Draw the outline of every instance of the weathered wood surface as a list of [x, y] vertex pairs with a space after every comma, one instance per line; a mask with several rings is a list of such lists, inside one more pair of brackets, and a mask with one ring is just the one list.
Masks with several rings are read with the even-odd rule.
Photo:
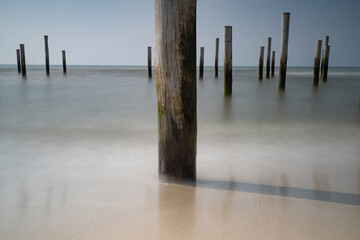
[[320, 66], [321, 54], [322, 42], [321, 40], [317, 40], [315, 46], [316, 44], [315, 49], [314, 65], [313, 74], [313, 86], [318, 86], [319, 82], [319, 76]]
[[272, 51], [271, 67], [271, 77], [274, 77], [275, 67], [275, 51]]
[[268, 39], [267, 48], [267, 52], [266, 67], [266, 78], [269, 78], [270, 76], [270, 65], [271, 45], [272, 38], [270, 36]]
[[17, 61], [17, 63], [18, 73], [21, 74], [21, 64], [20, 53], [20, 49], [16, 49]]
[[25, 48], [24, 44], [20, 44], [20, 48], [21, 62], [21, 67], [22, 77], [25, 78], [26, 78], [27, 73], [26, 72], [26, 67], [25, 52]]
[[63, 70], [63, 74], [67, 74], [66, 58], [66, 54], [65, 50], [62, 50], [62, 56]]
[[44, 35], [45, 49], [45, 57], [46, 73], [48, 75], [50, 75], [50, 71], [49, 58], [49, 53], [48, 40], [48, 36], [46, 35]]
[[259, 63], [259, 67], [258, 76], [259, 80], [263, 80], [263, 70], [264, 54], [264, 46], [261, 46], [260, 49]]
[[196, 155], [197, 133], [197, 111], [196, 68], [196, 0], [155, 0], [155, 37], [156, 41], [155, 52], [155, 76], [157, 92], [158, 112], [158, 124], [159, 178], [165, 181], [180, 180], [192, 180], [196, 179]]
[[152, 78], [152, 50], [150, 46], [149, 46], [147, 50], [149, 51], [147, 51], [148, 63], [148, 77], [151, 78]]
[[279, 89], [283, 90], [285, 89], [286, 77], [287, 63], [288, 43], [289, 31], [290, 13], [286, 12], [282, 14], [282, 29], [281, 46], [280, 59], [279, 78]]
[[232, 95], [232, 27], [230, 26], [225, 26], [224, 29], [224, 91], [225, 95]]
[[216, 38], [215, 54], [215, 77], [218, 77], [218, 65], [219, 49], [219, 38]]
[[199, 73], [199, 77], [202, 78], [203, 78], [204, 66], [204, 47], [201, 47], [200, 50], [200, 60]]

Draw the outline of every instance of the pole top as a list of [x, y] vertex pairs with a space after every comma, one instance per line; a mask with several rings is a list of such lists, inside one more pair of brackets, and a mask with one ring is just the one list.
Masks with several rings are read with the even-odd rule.
[[233, 28], [231, 27], [233, 26], [224, 26], [224, 28], [229, 29]]
[[288, 12], [284, 12], [283, 15], [290, 15], [290, 13]]

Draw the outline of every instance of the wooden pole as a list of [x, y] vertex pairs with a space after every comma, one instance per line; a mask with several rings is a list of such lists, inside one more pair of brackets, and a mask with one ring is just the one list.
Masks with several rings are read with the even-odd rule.
[[275, 51], [272, 51], [271, 67], [271, 77], [274, 77], [275, 67]]
[[155, 52], [155, 76], [157, 92], [158, 114], [159, 178], [164, 181], [181, 180], [196, 180], [196, 158], [197, 124], [196, 55], [196, 0], [173, 0], [170, 2], [167, 0], [155, 0], [155, 37], [156, 41]]
[[259, 65], [259, 72], [258, 74], [259, 80], [263, 80], [263, 70], [264, 54], [264, 46], [261, 46], [260, 49]]
[[45, 57], [46, 71], [46, 75], [50, 75], [49, 57], [48, 39], [48, 36], [46, 35], [44, 35], [45, 49]]
[[216, 38], [216, 42], [215, 57], [215, 77], [218, 77], [218, 64], [219, 48], [219, 38]]
[[325, 36], [324, 45], [324, 49], [322, 50], [321, 65], [321, 78], [323, 78], [324, 70], [325, 54], [325, 49], [327, 45], [328, 47], [329, 43], [329, 36]]
[[267, 49], [267, 53], [266, 68], [266, 78], [269, 78], [270, 76], [270, 59], [271, 55], [270, 57], [271, 53], [271, 42], [272, 38], [270, 36], [268, 39]]
[[63, 74], [67, 74], [66, 58], [66, 55], [65, 50], [62, 50], [62, 55], [63, 69]]
[[20, 53], [20, 49], [16, 49], [17, 61], [17, 63], [18, 73], [21, 74], [21, 66]]
[[232, 27], [230, 26], [225, 26], [224, 29], [224, 91], [225, 95], [232, 95]]
[[286, 77], [287, 63], [288, 44], [289, 30], [290, 13], [286, 12], [282, 14], [282, 30], [281, 45], [280, 60], [279, 79], [279, 89], [284, 90], [285, 88]]
[[326, 82], [327, 81], [328, 69], [328, 63], [330, 50], [330, 46], [328, 45], [329, 46], [325, 46], [324, 53], [325, 51], [324, 65], [323, 76], [322, 80]]
[[321, 54], [321, 62], [320, 75], [322, 79], [323, 77], [323, 71], [324, 57], [324, 49], [322, 49]]
[[321, 54], [322, 42], [321, 40], [317, 40], [316, 42], [315, 53], [314, 61], [313, 78], [313, 86], [318, 86], [319, 80], [319, 74], [320, 66]]
[[204, 47], [201, 47], [200, 50], [200, 62], [199, 77], [202, 78], [203, 78], [204, 64]]
[[148, 77], [151, 78], [152, 78], [152, 50], [150, 45], [148, 48], [147, 58], [148, 56]]
[[26, 78], [26, 68], [25, 53], [25, 49], [24, 44], [20, 44], [20, 49], [21, 61], [21, 65], [22, 69], [21, 70], [23, 79], [24, 78]]

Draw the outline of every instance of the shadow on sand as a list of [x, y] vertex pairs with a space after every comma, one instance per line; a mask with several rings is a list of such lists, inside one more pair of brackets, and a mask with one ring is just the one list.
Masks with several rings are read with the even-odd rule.
[[238, 182], [234, 181], [224, 181], [201, 179], [197, 179], [199, 180], [193, 182], [189, 182], [177, 183], [200, 188], [217, 189], [224, 190], [262, 194], [277, 196], [289, 197], [293, 198], [314, 200], [344, 204], [360, 206], [360, 195], [356, 194], [336, 192], [317, 190], [298, 188], [278, 186], [259, 184]]

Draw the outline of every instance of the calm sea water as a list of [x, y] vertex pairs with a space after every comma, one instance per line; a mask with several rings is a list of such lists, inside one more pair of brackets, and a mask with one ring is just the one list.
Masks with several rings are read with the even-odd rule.
[[[49, 218], [54, 230], [64, 217], [64, 209], [72, 207], [81, 212], [101, 206], [132, 208], [149, 204], [159, 207], [164, 195], [157, 182], [157, 117], [155, 79], [148, 79], [146, 67], [83, 67], [69, 66], [67, 75], [63, 75], [60, 67], [52, 67], [50, 77], [46, 77], [43, 67], [29, 66], [27, 80], [18, 75], [14, 66], [0, 66], [0, 233], [11, 239], [27, 238], [25, 232], [47, 226]], [[249, 184], [250, 192], [270, 194], [271, 189], [264, 190], [264, 186], [284, 187], [296, 192], [298, 189], [331, 193], [349, 194], [356, 199], [360, 193], [360, 68], [333, 68], [329, 70], [328, 83], [321, 82], [317, 88], [312, 87], [312, 68], [288, 68], [286, 89], [283, 93], [277, 90], [278, 77], [257, 81], [257, 68], [234, 68], [233, 70], [233, 96], [224, 97], [222, 71], [216, 79], [212, 68], [205, 68], [204, 78], [197, 81], [198, 93], [198, 141], [197, 168], [199, 184], [206, 188], [248, 191], [240, 184]], [[291, 197], [303, 197], [306, 193], [299, 191]], [[198, 201], [207, 201], [203, 195], [197, 193]], [[360, 223], [360, 217], [356, 214], [355, 223]], [[330, 196], [322, 200], [333, 201]], [[123, 194], [118, 197], [116, 189]], [[81, 217], [75, 221], [82, 223]]]

